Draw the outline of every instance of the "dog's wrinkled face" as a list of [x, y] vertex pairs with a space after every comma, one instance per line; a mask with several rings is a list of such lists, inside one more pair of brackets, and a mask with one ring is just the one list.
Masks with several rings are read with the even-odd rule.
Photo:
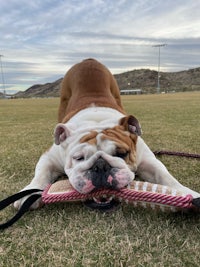
[[137, 120], [132, 116], [128, 116], [121, 119], [120, 120], [118, 125], [113, 127], [99, 130], [94, 130], [80, 133], [81, 132], [70, 133], [69, 129], [64, 125], [60, 124], [56, 127], [55, 134], [55, 142], [57, 145], [61, 144], [61, 148], [65, 150], [65, 171], [69, 178], [70, 182], [77, 191], [85, 194], [90, 192], [95, 189], [105, 188], [120, 189], [129, 185], [134, 178], [134, 172], [136, 169], [136, 147], [137, 135], [141, 134], [140, 126]]

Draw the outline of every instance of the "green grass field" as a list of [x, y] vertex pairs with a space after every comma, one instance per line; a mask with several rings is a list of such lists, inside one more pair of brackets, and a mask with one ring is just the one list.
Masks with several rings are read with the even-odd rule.
[[[59, 267], [67, 266], [72, 267], [112, 267], [133, 267], [137, 266], [158, 267], [177, 266], [198, 267], [200, 263], [200, 214], [179, 214], [157, 212], [140, 208], [134, 208], [130, 205], [123, 204], [114, 212], [106, 214], [88, 210], [80, 203], [73, 204], [65, 203], [48, 205], [39, 210], [28, 213], [10, 228], [0, 232], [0, 266], [5, 267], [50, 267], [54, 266]], [[0, 100], [0, 200], [22, 189], [33, 177], [34, 169], [39, 157], [53, 143], [53, 132], [57, 118], [58, 99], [30, 99], [22, 100]], [[143, 138], [153, 151], [163, 149], [196, 153], [200, 153], [200, 92], [159, 95], [123, 96], [123, 103], [128, 113], [133, 114], [139, 119], [143, 129]], [[200, 192], [200, 165], [198, 160], [174, 157], [164, 156], [161, 159], [175, 177], [185, 185]], [[0, 221], [4, 221], [12, 216], [15, 212], [12, 206], [0, 212]]]

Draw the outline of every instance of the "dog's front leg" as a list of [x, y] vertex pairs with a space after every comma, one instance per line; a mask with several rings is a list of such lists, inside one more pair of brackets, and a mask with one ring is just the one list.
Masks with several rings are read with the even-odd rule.
[[185, 195], [190, 194], [195, 198], [200, 196], [200, 194], [186, 187], [181, 184], [169, 173], [167, 169], [162, 162], [157, 159], [153, 153], [141, 138], [138, 138], [137, 149], [137, 172], [140, 177], [144, 180], [148, 182], [164, 185], [165, 185], [178, 190], [184, 193]]
[[[62, 173], [64, 172], [59, 161], [56, 157], [56, 153], [52, 147], [50, 150], [41, 156], [37, 164], [35, 169], [35, 173], [34, 177], [30, 183], [30, 184], [25, 187], [22, 191], [29, 189], [39, 189], [43, 190], [47, 185], [55, 181], [58, 176]], [[24, 202], [28, 197], [24, 197], [14, 203], [14, 208], [19, 209]], [[42, 202], [40, 197], [31, 207], [31, 209], [36, 209], [42, 206]]]

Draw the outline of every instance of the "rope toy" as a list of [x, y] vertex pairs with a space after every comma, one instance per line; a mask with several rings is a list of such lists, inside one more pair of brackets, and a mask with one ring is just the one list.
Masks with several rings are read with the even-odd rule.
[[82, 194], [76, 191], [71, 185], [68, 180], [62, 180], [48, 186], [43, 192], [42, 195], [42, 201], [46, 204], [54, 203], [59, 202], [67, 202], [84, 201], [93, 199], [97, 200], [104, 199], [106, 200], [111, 198], [121, 202], [123, 201], [128, 204], [133, 204], [136, 208], [136, 206], [140, 206], [164, 211], [175, 211], [187, 209], [191, 209], [195, 207], [192, 202], [194, 198], [190, 195], [185, 195], [181, 192], [169, 187], [157, 184], [153, 184], [148, 182], [134, 181], [131, 183], [130, 188], [124, 188], [118, 191], [110, 189], [103, 189], [92, 192], [88, 194]]

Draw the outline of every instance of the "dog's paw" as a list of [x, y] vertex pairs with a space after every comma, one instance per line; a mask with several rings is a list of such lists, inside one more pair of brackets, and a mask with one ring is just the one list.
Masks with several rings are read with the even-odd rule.
[[[42, 202], [42, 198], [41, 197], [39, 198], [30, 206], [30, 210], [34, 210], [39, 208], [43, 206], [45, 204]], [[30, 196], [30, 195], [26, 197], [24, 197], [21, 199], [14, 202], [14, 208], [18, 210], [20, 209], [23, 204]]]
[[[20, 199], [14, 202], [14, 208], [18, 210], [19, 210], [24, 203], [30, 196], [35, 194], [36, 193], [33, 193], [27, 196], [23, 197]], [[30, 210], [31, 210], [37, 209], [43, 206], [45, 204], [42, 202], [42, 198], [40, 197], [30, 206]], [[24, 188], [21, 192], [28, 189], [33, 189], [32, 187], [28, 185], [28, 186]], [[39, 195], [43, 194], [41, 193], [43, 192], [37, 192], [36, 194]]]

